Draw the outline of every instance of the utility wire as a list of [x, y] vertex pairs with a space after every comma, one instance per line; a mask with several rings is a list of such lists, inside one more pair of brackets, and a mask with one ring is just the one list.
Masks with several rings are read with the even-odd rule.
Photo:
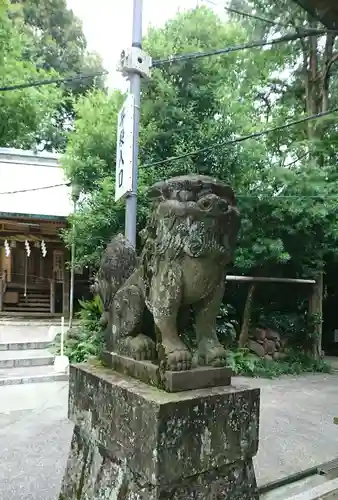
[[[254, 14], [251, 14], [247, 12], [235, 9], [231, 7], [224, 7], [224, 10], [228, 11], [228, 12], [236, 14], [240, 16], [258, 20], [267, 24], [268, 24], [285, 28], [288, 28], [293, 27], [297, 29], [292, 22], [287, 23], [283, 23]], [[306, 27], [300, 27], [298, 28], [299, 30], [303, 30], [305, 29], [311, 32], [312, 30], [312, 34], [315, 34], [316, 28]], [[326, 33], [334, 33], [338, 34], [338, 30], [326, 29]]]
[[58, 184], [40, 187], [34, 188], [30, 188], [17, 190], [4, 192], [0, 192], [0, 195], [7, 195], [21, 193], [36, 191], [44, 190], [49, 189], [65, 186], [69, 187], [70, 185], [70, 183], [61, 183], [63, 184]]
[[240, 194], [235, 196], [237, 197], [235, 198], [242, 199], [254, 199], [258, 198], [262, 200], [267, 199], [271, 200], [284, 199], [334, 199], [338, 199], [338, 195], [284, 195], [268, 194], [248, 195]]
[[290, 33], [277, 38], [274, 38], [269, 41], [263, 40], [253, 41], [249, 43], [218, 49], [202, 52], [197, 52], [170, 56], [169, 58], [160, 60], [154, 60], [152, 63], [152, 67], [160, 67], [164, 65], [187, 60], [194, 60], [207, 57], [231, 53], [237, 51], [267, 46], [306, 38], [315, 35], [323, 35], [329, 31], [326, 29], [317, 30], [315, 29], [308, 30], [305, 30], [298, 33]]
[[[235, 46], [219, 49], [203, 52], [188, 53], [186, 54], [171, 56], [167, 59], [159, 60], [154, 60], [152, 63], [152, 67], [160, 67], [166, 64], [193, 59], [194, 60], [206, 57], [231, 53], [237, 51], [267, 46], [285, 42], [293, 41], [315, 35], [323, 35], [329, 31], [326, 29], [320, 30], [310, 29], [296, 33], [290, 33], [278, 38], [273, 39], [269, 41], [261, 40]], [[69, 77], [38, 80], [32, 80], [24, 83], [11, 85], [0, 87], [0, 92], [10, 91], [53, 84], [67, 83], [75, 81], [79, 81], [95, 77], [107, 75], [107, 70], [95, 73], [74, 75]]]
[[[236, 199], [267, 199], [271, 200], [282, 199], [321, 199], [325, 198], [326, 199], [338, 199], [338, 195], [275, 195], [271, 193], [270, 194], [266, 193], [267, 194], [259, 194], [255, 195], [245, 194], [240, 194], [236, 195]], [[16, 194], [17, 193], [37, 191], [56, 187], [63, 186], [68, 186], [71, 184], [57, 184], [59, 185], [48, 186], [36, 188], [31, 188], [23, 190], [11, 191], [5, 192], [1, 192], [0, 195]]]
[[188, 152], [175, 156], [169, 157], [165, 159], [157, 161], [144, 165], [144, 167], [152, 167], [175, 161], [202, 153], [207, 152], [216, 148], [221, 147], [227, 146], [239, 143], [249, 139], [256, 139], [261, 137], [269, 133], [281, 130], [303, 123], [324, 117], [334, 113], [338, 112], [338, 108], [334, 108], [334, 109], [312, 115], [290, 122], [258, 132], [253, 133], [248, 135], [238, 137], [232, 140], [229, 140], [217, 142], [203, 148], [201, 148]]
[[107, 70], [99, 72], [88, 74], [82, 74], [74, 75], [69, 77], [38, 80], [32, 80], [24, 83], [18, 84], [9, 85], [9, 86], [0, 87], [0, 91], [4, 92], [5, 91], [9, 91], [22, 89], [32, 87], [38, 87], [46, 85], [62, 83], [66, 83], [75, 81], [79, 81], [99, 76], [103, 76], [108, 74]]
[[[324, 199], [322, 198], [329, 199], [338, 199], [338, 195], [283, 195], [265, 194], [251, 195], [239, 194], [235, 196], [238, 199], [267, 199], [271, 200], [282, 199]], [[1, 192], [0, 195], [17, 194], [15, 193], [30, 192], [35, 191], [57, 187], [62, 186], [68, 186], [71, 184], [58, 184], [58, 185], [27, 189], [25, 190], [21, 190], [5, 192]]]
[[[268, 194], [259, 194], [255, 195], [245, 194], [240, 194], [236, 195], [236, 199], [267, 199], [271, 200], [282, 199], [324, 199], [322, 198], [329, 199], [338, 199], [338, 195], [277, 195], [266, 193]], [[48, 189], [57, 187], [66, 186], [70, 187], [70, 183], [65, 183], [63, 184], [59, 184], [48, 186], [34, 188], [30, 188], [22, 190], [11, 191], [5, 192], [0, 192], [0, 195], [5, 195], [21, 193], [26, 192], [30, 192]]]
[[263, 17], [258, 15], [252, 14], [242, 11], [236, 9], [231, 7], [224, 7], [225, 10], [231, 13], [232, 13], [245, 17], [261, 21], [267, 24], [269, 24], [273, 26], [279, 26], [284, 28], [288, 28], [291, 26], [290, 24], [282, 23]]

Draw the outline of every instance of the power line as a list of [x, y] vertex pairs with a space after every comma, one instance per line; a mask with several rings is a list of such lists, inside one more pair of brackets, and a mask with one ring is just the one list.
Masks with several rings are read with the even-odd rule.
[[254, 195], [248, 195], [240, 194], [235, 196], [237, 197], [235, 198], [242, 199], [265, 199], [265, 198], [270, 200], [285, 199], [338, 199], [338, 195], [283, 195], [264, 194]]
[[9, 91], [22, 89], [32, 87], [38, 87], [46, 85], [62, 83], [66, 83], [76, 81], [107, 75], [109, 73], [106, 71], [99, 72], [88, 74], [79, 74], [68, 77], [62, 78], [58, 78], [38, 80], [33, 80], [23, 83], [19, 84], [15, 84], [8, 86], [0, 87], [0, 91]]
[[290, 33], [277, 38], [271, 39], [270, 41], [262, 40], [254, 41], [246, 44], [242, 44], [225, 48], [218, 49], [202, 52], [197, 52], [170, 56], [169, 58], [160, 60], [154, 60], [152, 63], [152, 67], [160, 67], [164, 65], [187, 60], [194, 60], [206, 57], [221, 55], [243, 50], [267, 46], [306, 38], [315, 35], [323, 35], [329, 31], [326, 29], [319, 30], [311, 29], [309, 30], [305, 30], [298, 33]]
[[[269, 41], [261, 40], [229, 47], [203, 52], [198, 52], [172, 56], [167, 59], [159, 60], [154, 60], [152, 63], [152, 67], [160, 67], [166, 64], [188, 60], [194, 60], [206, 57], [231, 53], [237, 51], [267, 46], [285, 42], [293, 41], [315, 35], [323, 35], [329, 31], [326, 29], [320, 30], [308, 29], [298, 33], [293, 33], [287, 34]], [[75, 81], [79, 81], [91, 78], [108, 75], [108, 71], [102, 71], [89, 74], [79, 74], [62, 78], [58, 78], [38, 80], [32, 80], [24, 83], [11, 85], [0, 87], [1, 92], [17, 90], [28, 88], [37, 87], [53, 84], [67, 83]]]
[[[338, 195], [275, 195], [266, 193], [268, 194], [249, 195], [251, 194], [240, 194], [236, 195], [236, 198], [241, 199], [264, 199], [266, 198], [270, 200], [283, 199], [324, 199], [322, 198], [329, 199], [338, 199]], [[54, 188], [64, 186], [70, 187], [70, 183], [62, 183], [64, 184], [59, 184], [41, 187], [24, 189], [23, 190], [19, 190], [4, 192], [0, 192], [0, 195], [5, 195], [36, 191]]]
[[281, 23], [261, 16], [254, 14], [252, 14], [242, 11], [236, 9], [231, 7], [224, 7], [225, 10], [231, 13], [232, 13], [245, 17], [261, 21], [267, 24], [273, 25], [274, 26], [278, 26], [286, 28], [290, 28], [290, 24]]
[[[292, 27], [297, 28], [294, 24], [290, 22], [288, 23], [282, 23], [265, 17], [254, 14], [251, 14], [247, 12], [232, 8], [233, 7], [224, 7], [224, 11], [225, 10], [243, 17], [245, 17], [258, 20], [271, 25], [287, 28]], [[307, 27], [306, 28], [306, 29], [314, 35], [316, 30], [315, 28]], [[334, 33], [338, 34], [338, 30], [326, 29], [326, 33]], [[298, 28], [299, 30], [303, 30], [305, 29], [303, 26], [302, 28]]]
[[208, 146], [184, 153], [180, 155], [174, 156], [168, 158], [144, 165], [144, 167], [152, 167], [178, 160], [188, 157], [192, 156], [212, 150], [219, 147], [227, 146], [239, 143], [249, 139], [256, 139], [261, 137], [269, 133], [285, 129], [290, 127], [296, 125], [317, 119], [327, 116], [334, 113], [338, 112], [338, 108], [334, 108], [334, 109], [312, 115], [290, 122], [258, 132], [253, 133], [245, 136], [241, 136], [232, 140], [228, 140], [215, 143]]
[[22, 193], [28, 192], [37, 191], [55, 188], [63, 186], [65, 186], [69, 187], [70, 185], [70, 183], [61, 183], [63, 184], [58, 184], [40, 187], [34, 188], [30, 188], [17, 190], [4, 192], [0, 192], [0, 195], [6, 195]]

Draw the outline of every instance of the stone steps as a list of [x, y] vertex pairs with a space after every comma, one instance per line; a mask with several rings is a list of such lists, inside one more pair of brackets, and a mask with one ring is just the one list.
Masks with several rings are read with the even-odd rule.
[[26, 349], [22, 350], [18, 349], [11, 350], [0, 350], [0, 370], [4, 368], [29, 367], [36, 366], [40, 366], [53, 365], [55, 357], [46, 349]]
[[[44, 317], [40, 318], [35, 318], [29, 317], [21, 318], [16, 315], [11, 317], [9, 314], [5, 315], [1, 312], [0, 319], [0, 327], [8, 326], [13, 327], [32, 327], [36, 328], [56, 326], [60, 326], [60, 318], [54, 317], [46, 319]], [[78, 321], [72, 322], [78, 324]], [[59, 316], [61, 317], [61, 313]]]
[[33, 383], [37, 383], [59, 381], [68, 381], [68, 374], [55, 372], [54, 367], [52, 366], [34, 366], [32, 367], [25, 367], [11, 368], [4, 370], [0, 370], [0, 386], [8, 385], [12, 385]]
[[30, 312], [48, 312], [50, 311], [50, 307], [49, 303], [44, 304], [44, 303], [19, 303], [15, 305], [6, 305], [5, 310], [7, 312], [19, 312], [23, 313]]
[[[0, 313], [3, 317], [10, 316], [14, 314], [16, 318], [21, 318], [24, 320], [30, 318], [34, 319], [43, 318], [49, 318], [51, 314], [50, 312], [44, 309], [44, 311], [25, 311], [20, 308], [12, 309], [11, 307], [9, 311], [7, 307], [6, 306], [6, 310]], [[62, 314], [56, 314], [53, 316], [58, 316], [61, 318]]]
[[29, 305], [33, 305], [38, 303], [43, 304], [49, 304], [50, 302], [50, 301], [49, 297], [36, 297], [32, 298], [20, 298], [19, 303], [19, 304], [23, 305], [25, 304]]
[[23, 290], [13, 287], [12, 289], [19, 292], [19, 299], [17, 303], [9, 304], [4, 303], [4, 312], [9, 313], [17, 314], [19, 313], [24, 315], [33, 313], [36, 314], [50, 313], [50, 293], [48, 289], [42, 290], [28, 289], [25, 295]]
[[31, 350], [48, 349], [49, 345], [50, 347], [50, 342], [41, 340], [33, 340], [35, 341], [27, 342], [16, 342], [12, 343], [12, 342], [7, 343], [3, 342], [0, 342], [0, 352], [3, 351], [12, 351]]
[[54, 366], [55, 357], [50, 351], [51, 344], [59, 329], [58, 325], [50, 321], [46, 322], [32, 322], [26, 319], [25, 321], [2, 321], [0, 324], [0, 385], [8, 385], [28, 383], [35, 383], [68, 380], [68, 375], [64, 373], [59, 373], [55, 371]]

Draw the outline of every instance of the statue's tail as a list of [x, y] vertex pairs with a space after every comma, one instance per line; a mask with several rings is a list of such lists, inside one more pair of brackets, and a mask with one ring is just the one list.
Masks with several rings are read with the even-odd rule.
[[135, 249], [129, 241], [122, 234], [118, 234], [111, 239], [102, 256], [99, 270], [95, 280], [94, 290], [100, 295], [104, 310], [108, 310], [114, 296], [124, 283], [132, 274], [137, 264], [137, 258]]

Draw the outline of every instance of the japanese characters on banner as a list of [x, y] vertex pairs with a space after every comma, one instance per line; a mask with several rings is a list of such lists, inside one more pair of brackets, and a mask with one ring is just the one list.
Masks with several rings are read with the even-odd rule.
[[116, 170], [115, 193], [115, 201], [117, 201], [128, 193], [132, 191], [133, 146], [133, 137], [134, 133], [133, 129], [134, 117], [134, 96], [130, 93], [126, 99], [118, 116], [117, 140], [116, 161]]

